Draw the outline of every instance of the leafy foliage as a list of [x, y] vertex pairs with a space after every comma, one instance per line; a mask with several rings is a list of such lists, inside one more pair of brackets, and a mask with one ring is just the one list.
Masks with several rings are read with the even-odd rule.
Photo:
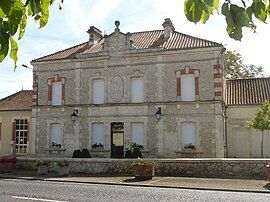
[[227, 64], [227, 73], [226, 77], [230, 79], [243, 78], [247, 78], [260, 77], [264, 76], [264, 71], [262, 67], [261, 66], [249, 65], [245, 65], [243, 62], [242, 55], [234, 51], [227, 51], [225, 52]]
[[258, 131], [261, 131], [262, 136], [261, 143], [261, 157], [264, 157], [263, 152], [264, 151], [263, 147], [264, 131], [269, 130], [270, 130], [270, 101], [263, 103], [263, 105], [257, 109], [254, 119], [253, 119], [248, 123], [249, 127], [250, 127]]
[[[221, 7], [221, 13], [225, 16], [227, 25], [226, 29], [229, 36], [234, 39], [240, 41], [242, 38], [242, 32], [243, 26], [252, 29], [255, 33], [256, 27], [254, 23], [255, 18], [263, 22], [270, 18], [270, 7], [269, 0], [254, 0], [250, 1], [246, 0], [241, 0], [241, 4], [239, 5], [231, 2], [236, 2], [238, 1], [229, 0], [225, 0]], [[200, 22], [205, 23], [213, 13], [215, 11], [219, 12], [220, 4], [219, 0], [185, 0], [184, 10], [186, 16], [188, 20], [195, 23]]]
[[256, 130], [261, 131], [270, 130], [270, 102], [265, 102], [261, 107], [257, 109], [254, 119], [249, 122], [249, 127], [250, 127]]
[[[16, 67], [18, 47], [16, 40], [14, 38], [15, 35], [18, 34], [18, 40], [24, 37], [28, 17], [32, 17], [39, 23], [39, 27], [42, 28], [47, 24], [49, 16], [49, 9], [50, 5], [54, 3], [55, 0], [1, 0], [0, 3], [0, 63], [5, 59], [8, 53], [10, 57], [14, 62], [15, 69]], [[64, 2], [59, 0], [59, 7], [61, 10], [61, 4]]]

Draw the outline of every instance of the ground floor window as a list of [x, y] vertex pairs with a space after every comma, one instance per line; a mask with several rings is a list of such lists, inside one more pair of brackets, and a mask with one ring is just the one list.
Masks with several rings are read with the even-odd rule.
[[54, 124], [51, 124], [50, 130], [51, 138], [51, 143], [50, 147], [58, 148], [62, 148], [63, 147], [63, 143], [62, 130], [61, 124], [56, 123], [52, 123]]
[[132, 123], [131, 126], [132, 143], [133, 145], [135, 144], [141, 148], [143, 148], [144, 144], [144, 123]]
[[103, 149], [104, 147], [105, 136], [104, 129], [104, 124], [102, 123], [93, 123], [92, 126], [92, 147], [93, 149], [98, 148]]
[[23, 154], [27, 153], [27, 146], [28, 128], [28, 123], [27, 119], [19, 119], [15, 120], [15, 152], [18, 154]]
[[186, 123], [182, 123], [181, 126], [181, 131], [180, 129], [181, 136], [180, 134], [181, 140], [181, 149], [196, 149], [196, 124], [192, 122], [188, 122]]

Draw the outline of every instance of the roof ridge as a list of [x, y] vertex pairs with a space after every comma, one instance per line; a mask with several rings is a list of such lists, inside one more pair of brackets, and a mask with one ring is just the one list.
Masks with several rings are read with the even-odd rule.
[[34, 90], [21, 90], [19, 91], [18, 91], [8, 96], [1, 99], [0, 100], [1, 101], [3, 101], [18, 94], [22, 92], [26, 92], [27, 91], [31, 92]]
[[152, 32], [159, 31], [165, 31], [163, 30], [149, 30], [147, 31], [141, 31], [135, 32], [131, 32], [129, 33], [134, 34], [137, 33], [135, 34], [140, 33]]
[[82, 43], [81, 43], [68, 48], [55, 52], [51, 54], [46, 55], [35, 59], [30, 62], [34, 62], [42, 59], [47, 57], [55, 55], [55, 54], [63, 52], [71, 49], [79, 46], [84, 44], [89, 43], [87, 41]]
[[263, 79], [270, 79], [270, 77], [251, 77], [249, 78], [238, 78], [230, 79], [226, 79], [226, 81], [233, 81], [246, 80], [250, 80]]
[[216, 43], [218, 42], [211, 41], [207, 39], [205, 39], [198, 37], [187, 34], [185, 34], [181, 32], [175, 30], [174, 32], [180, 34], [184, 35], [185, 36], [197, 39], [202, 40], [206, 42], [209, 42], [217, 44], [221, 46], [223, 45], [220, 43]]

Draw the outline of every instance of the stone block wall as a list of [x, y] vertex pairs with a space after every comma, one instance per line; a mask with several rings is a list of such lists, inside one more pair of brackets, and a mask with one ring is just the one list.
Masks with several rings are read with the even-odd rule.
[[[146, 159], [154, 161], [155, 167], [155, 176], [170, 176], [193, 177], [201, 177], [224, 178], [249, 179], [266, 179], [267, 170], [266, 168], [266, 164], [270, 159]], [[66, 160], [70, 162], [69, 168], [71, 173], [78, 173], [90, 175], [128, 175], [132, 175], [132, 163], [136, 160], [130, 159], [74, 159], [66, 158]], [[20, 158], [17, 165], [17, 169], [21, 169], [32, 170], [34, 162], [38, 159], [30, 158]], [[57, 172], [57, 162], [65, 159], [50, 158], [42, 159], [51, 161], [50, 172]]]

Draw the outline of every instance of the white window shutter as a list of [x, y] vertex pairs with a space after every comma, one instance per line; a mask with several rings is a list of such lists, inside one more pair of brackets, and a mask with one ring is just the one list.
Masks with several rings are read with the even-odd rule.
[[195, 95], [195, 76], [192, 74], [188, 74], [190, 75], [181, 75], [181, 100], [184, 101], [195, 101], [196, 96]]
[[61, 105], [62, 103], [62, 83], [60, 82], [53, 82], [52, 85], [52, 105]]
[[51, 124], [51, 146], [53, 142], [55, 144], [60, 144], [62, 148], [62, 135], [61, 124]]
[[105, 140], [104, 125], [103, 123], [93, 123], [92, 126], [92, 145], [94, 144], [98, 144], [100, 143], [104, 145]]
[[132, 141], [133, 143], [137, 143], [137, 144], [145, 146], [144, 145], [144, 123], [132, 123], [131, 128], [132, 137]]
[[194, 123], [182, 123], [181, 126], [181, 148], [184, 149], [185, 145], [191, 144], [195, 146], [196, 146], [196, 124]]
[[132, 78], [131, 81], [131, 102], [134, 103], [139, 103], [144, 101], [144, 87], [143, 78], [141, 77], [139, 78]]
[[105, 91], [104, 84], [104, 80], [100, 79], [96, 79], [94, 80], [93, 81], [92, 94], [93, 104], [103, 104], [104, 102], [104, 89]]

